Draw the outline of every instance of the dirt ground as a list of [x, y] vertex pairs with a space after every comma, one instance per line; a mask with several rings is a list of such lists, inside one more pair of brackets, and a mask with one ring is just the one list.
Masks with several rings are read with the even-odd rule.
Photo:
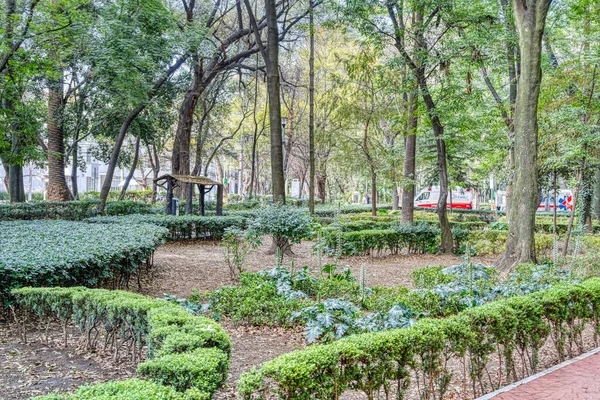
[[[9, 316], [0, 317], [0, 400], [24, 399], [45, 393], [71, 391], [81, 384], [128, 378], [134, 375], [135, 366], [125, 364], [115, 365], [111, 360], [75, 347], [64, 349], [60, 342], [61, 336], [57, 333], [47, 345], [39, 334], [26, 344], [22, 343], [14, 328], [9, 326]], [[154, 256], [154, 264], [151, 274], [142, 278], [141, 293], [154, 297], [162, 297], [164, 293], [187, 298], [192, 290], [211, 291], [225, 285], [232, 285], [224, 258], [224, 249], [216, 242], [183, 241], [168, 243], [160, 247]], [[305, 344], [301, 331], [278, 328], [237, 326], [228, 321], [221, 321], [234, 343], [229, 377], [225, 388], [215, 395], [216, 399], [235, 399], [234, 384], [242, 372], [284, 353], [303, 348]], [[343, 257], [339, 264], [349, 266], [355, 275], [359, 276], [361, 268], [365, 266], [367, 286], [381, 285], [385, 286], [410, 285], [410, 272], [419, 266], [452, 265], [460, 263], [460, 258], [455, 256], [421, 255], [394, 255], [396, 256], [354, 257]], [[296, 269], [306, 265], [316, 270], [319, 264], [318, 257], [312, 254], [312, 242], [306, 242], [293, 247], [293, 256], [285, 258], [283, 264], [290, 265], [293, 261]], [[275, 264], [275, 256], [266, 254], [270, 244], [265, 244], [248, 256], [246, 263], [248, 270], [253, 271], [272, 268]], [[494, 259], [485, 258], [472, 261], [490, 264]], [[321, 264], [332, 263], [332, 258], [321, 259]]]

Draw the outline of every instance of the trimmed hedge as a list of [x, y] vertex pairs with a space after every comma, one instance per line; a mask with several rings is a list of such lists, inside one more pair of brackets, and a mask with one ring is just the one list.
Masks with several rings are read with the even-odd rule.
[[191, 390], [185, 393], [181, 393], [170, 387], [157, 384], [151, 381], [136, 379], [127, 379], [127, 380], [107, 382], [91, 386], [87, 385], [79, 387], [74, 393], [60, 394], [53, 394], [35, 397], [31, 400], [111, 400], [115, 399], [122, 400], [208, 400], [210, 397], [205, 393], [200, 392], [196, 390]]
[[234, 227], [242, 229], [246, 227], [246, 218], [242, 216], [202, 216], [186, 215], [182, 216], [166, 215], [127, 215], [129, 216], [105, 217], [86, 218], [85, 222], [99, 224], [121, 224], [125, 225], [150, 224], [161, 226], [169, 230], [169, 239], [176, 239], [207, 238], [214, 239], [222, 239], [226, 228]]
[[[231, 341], [220, 325], [205, 317], [194, 316], [178, 305], [128, 292], [77, 287], [73, 288], [20, 288], [12, 291], [18, 306], [33, 313], [41, 319], [57, 318], [64, 324], [71, 320], [81, 329], [89, 348], [95, 348], [98, 335], [91, 335], [101, 327], [106, 331], [105, 339], [107, 347], [110, 338], [122, 340], [121, 344], [114, 342], [111, 348], [118, 349], [127, 342], [134, 360], [139, 360], [144, 344], [148, 343], [148, 360], [138, 365], [138, 375], [161, 385], [171, 386], [178, 391], [193, 390], [195, 394], [192, 398], [210, 398], [225, 380], [231, 349]], [[113, 397], [122, 398], [131, 395], [129, 385], [116, 388]], [[163, 391], [170, 392], [161, 386], [157, 386], [158, 399]], [[89, 389], [79, 389], [73, 396], [78, 396]], [[89, 398], [103, 398], [102, 387], [97, 397]]]
[[24, 286], [72, 286], [76, 285], [95, 286], [109, 279], [116, 279], [116, 286], [127, 285], [131, 275], [136, 273], [142, 263], [147, 262], [167, 233], [166, 229], [153, 225], [122, 226], [112, 225], [92, 225], [81, 222], [36, 220], [38, 221], [18, 221], [0, 222], [0, 229], [4, 232], [0, 239], [0, 296], [6, 295], [9, 289]]
[[[0, 204], [0, 221], [21, 220], [54, 219], [74, 220], [77, 221], [92, 217], [99, 215], [98, 209], [99, 201], [95, 200], [86, 200], [82, 201], [56, 202], [25, 203]], [[112, 201], [106, 203], [104, 214], [110, 216], [136, 214], [147, 214], [159, 211], [150, 205], [142, 202], [130, 201]]]
[[[466, 396], [477, 396], [495, 389], [507, 382], [517, 380], [534, 373], [539, 367], [538, 352], [548, 339], [555, 348], [558, 361], [584, 351], [581, 333], [587, 324], [598, 330], [600, 326], [600, 279], [592, 279], [581, 284], [559, 285], [547, 291], [490, 303], [467, 310], [446, 319], [424, 319], [409, 328], [352, 336], [327, 345], [315, 345], [303, 350], [286, 354], [264, 364], [248, 373], [243, 374], [238, 383], [238, 389], [242, 399], [261, 399], [275, 397], [288, 400], [337, 398], [347, 390], [363, 391], [370, 399], [379, 392], [394, 389], [398, 398], [412, 389], [418, 391], [420, 398], [442, 398], [447, 394], [453, 376], [463, 380], [463, 385], [474, 391]], [[497, 374], [490, 371], [499, 361], [500, 369]], [[524, 364], [518, 368], [515, 363], [518, 358]], [[452, 370], [452, 361], [460, 367]], [[465, 369], [459, 366], [466, 359]]]

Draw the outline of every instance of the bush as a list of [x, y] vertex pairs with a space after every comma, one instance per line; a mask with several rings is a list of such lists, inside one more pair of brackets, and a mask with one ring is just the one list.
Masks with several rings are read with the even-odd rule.
[[101, 217], [89, 218], [84, 221], [99, 224], [120, 224], [128, 226], [143, 224], [151, 224], [163, 227], [169, 230], [169, 239], [185, 239], [198, 238], [221, 239], [224, 234], [226, 229], [233, 227], [243, 229], [246, 225], [246, 218], [239, 216], [210, 216], [212, 217], [185, 215], [187, 216], [164, 215], [127, 215], [129, 216], [106, 217]]
[[341, 243], [341, 253], [349, 255], [365, 255], [377, 252], [389, 251], [393, 254], [397, 254], [406, 248], [409, 253], [435, 253], [439, 246], [439, 230], [426, 223], [414, 225], [400, 225], [394, 226], [389, 229], [373, 229], [356, 231], [342, 232], [341, 239], [335, 230], [326, 230], [323, 236], [324, 244], [327, 253], [335, 253], [339, 251], [338, 247]]
[[311, 217], [305, 210], [296, 207], [276, 205], [260, 209], [256, 211], [254, 219], [249, 222], [249, 229], [260, 235], [272, 235], [275, 244], [280, 251], [282, 255], [288, 251], [292, 243], [298, 243], [314, 235], [314, 223]]
[[135, 379], [126, 379], [128, 380], [107, 382], [90, 386], [88, 385], [79, 387], [73, 394], [52, 394], [44, 396], [34, 397], [33, 400], [111, 400], [113, 399], [126, 400], [207, 400], [210, 398], [209, 394], [204, 393], [194, 390], [187, 393], [180, 393], [170, 387], [160, 385], [150, 381]]
[[5, 232], [0, 238], [0, 296], [5, 296], [10, 288], [32, 285], [37, 286], [71, 286], [76, 285], [95, 286], [114, 277], [118, 286], [127, 285], [131, 275], [136, 273], [141, 263], [146, 262], [163, 239], [167, 232], [164, 228], [147, 224], [132, 226], [102, 225], [92, 225], [81, 222], [37, 220], [39, 221], [20, 221], [0, 222], [0, 229]]
[[[212, 394], [225, 380], [231, 348], [231, 341], [223, 329], [213, 321], [206, 318], [192, 315], [178, 305], [129, 292], [79, 288], [24, 288], [13, 290], [17, 306], [45, 319], [57, 318], [64, 324], [70, 320], [76, 323], [84, 334], [89, 348], [94, 348], [96, 344], [91, 333], [103, 327], [107, 338], [120, 337], [123, 341], [114, 345], [117, 350], [128, 343], [135, 360], [140, 358], [139, 354], [146, 339], [148, 343], [148, 360], [138, 365], [138, 374], [162, 384], [169, 385], [180, 391], [191, 389], [190, 398], [210, 398]], [[166, 396], [171, 392], [163, 387], [134, 382], [133, 387], [139, 385], [142, 392], [147, 387], [151, 388], [147, 398], [152, 398], [155, 389], [158, 396]], [[81, 393], [95, 393], [93, 398], [102, 398], [104, 388], [95, 386], [91, 388], [81, 388], [73, 396], [78, 399]], [[129, 386], [112, 386], [106, 387], [125, 396], [133, 395], [128, 391]]]
[[269, 279], [262, 275], [254, 273], [241, 273], [240, 278], [240, 285], [233, 287], [223, 287], [210, 293], [208, 297], [213, 312], [231, 317], [234, 322], [239, 323], [256, 325], [281, 326], [290, 326], [292, 314], [305, 307], [307, 301], [297, 298], [287, 298], [277, 286], [276, 282]]
[[[96, 216], [99, 214], [98, 209], [99, 201], [93, 200], [85, 201], [55, 202], [26, 203], [0, 204], [0, 221], [21, 220], [54, 219], [76, 220], [77, 221]], [[145, 203], [130, 201], [112, 201], [106, 203], [104, 214], [111, 216], [117, 215], [144, 214], [153, 213], [157, 210]]]
[[[489, 229], [488, 230], [470, 231], [469, 236], [470, 245], [473, 252], [477, 255], [493, 255], [503, 253], [505, 248], [508, 235], [508, 231], [505, 230]], [[553, 235], [545, 234], [535, 234], [536, 251], [539, 253], [552, 248], [554, 242]]]
[[[560, 285], [544, 292], [495, 302], [467, 310], [455, 316], [443, 319], [423, 319], [410, 328], [389, 330], [384, 332], [355, 335], [327, 345], [317, 345], [281, 356], [242, 376], [238, 383], [238, 389], [242, 399], [259, 399], [279, 396], [286, 399], [337, 398], [348, 389], [359, 390], [372, 399], [379, 391], [397, 387], [399, 397], [411, 390], [417, 390], [419, 398], [443, 398], [448, 391], [452, 376], [462, 377], [464, 386], [472, 387], [476, 396], [495, 389], [506, 380], [517, 380], [536, 371], [538, 363], [537, 354], [548, 337], [554, 338], [555, 348], [560, 360], [580, 343], [582, 328], [591, 323], [596, 330], [600, 327], [600, 279], [592, 279], [581, 284]], [[499, 359], [501, 367], [496, 382], [488, 379], [490, 366], [496, 365]], [[466, 360], [469, 373], [462, 375], [460, 370], [452, 371], [452, 365], [460, 366], [462, 360]], [[522, 368], [514, 368], [517, 359], [524, 364]], [[412, 379], [418, 383], [411, 387]], [[578, 353], [584, 350], [578, 346]]]
[[216, 348], [201, 348], [194, 351], [178, 354], [171, 354], [163, 356], [159, 358], [149, 360], [139, 365], [137, 371], [140, 376], [151, 380], [162, 385], [172, 386], [179, 391], [184, 391], [193, 388], [197, 389], [205, 393], [213, 393], [219, 388], [226, 378], [227, 371], [229, 364], [228, 356], [222, 351]]

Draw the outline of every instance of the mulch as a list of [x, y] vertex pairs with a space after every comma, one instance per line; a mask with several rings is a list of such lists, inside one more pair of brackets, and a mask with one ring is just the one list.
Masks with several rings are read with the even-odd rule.
[[[26, 344], [21, 341], [14, 326], [7, 315], [0, 318], [0, 389], [0, 399], [10, 400], [22, 399], [53, 392], [68, 392], [83, 384], [128, 378], [135, 375], [135, 366], [129, 363], [115, 364], [109, 357], [76, 347], [62, 348], [62, 335], [59, 329], [50, 332], [50, 339], [47, 345], [39, 329]], [[224, 261], [224, 249], [217, 242], [195, 241], [169, 242], [160, 247], [154, 256], [154, 265], [150, 273], [142, 278], [142, 289], [137, 291], [152, 297], [162, 297], [166, 294], [187, 298], [195, 290], [203, 292], [234, 284], [229, 275], [229, 270]], [[224, 320], [222, 324], [231, 337], [234, 345], [227, 385], [214, 396], [218, 399], [235, 399], [235, 382], [244, 371], [280, 355], [306, 346], [301, 329], [290, 329], [266, 327], [240, 326]], [[410, 274], [414, 269], [425, 266], [454, 265], [461, 261], [459, 257], [448, 255], [413, 255], [402, 254], [391, 256], [344, 257], [340, 261], [341, 266], [348, 266], [357, 277], [363, 270], [368, 286], [411, 286]], [[320, 265], [334, 262], [333, 257], [320, 259], [313, 253], [310, 241], [292, 247], [293, 254], [283, 259], [283, 264], [301, 268], [305, 265], [316, 271]], [[270, 242], [248, 255], [246, 263], [249, 272], [272, 268], [276, 263], [275, 255], [267, 255]], [[490, 258], [472, 260], [488, 264], [494, 261]], [[72, 336], [78, 335], [72, 327]]]

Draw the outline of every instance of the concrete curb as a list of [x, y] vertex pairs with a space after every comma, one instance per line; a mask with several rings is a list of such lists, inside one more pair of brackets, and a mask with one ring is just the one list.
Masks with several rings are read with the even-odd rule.
[[476, 400], [489, 400], [501, 394], [512, 390], [522, 385], [544, 376], [560, 369], [574, 363], [589, 357], [595, 354], [600, 352], [600, 347], [598, 347], [580, 355], [572, 359], [565, 361], [550, 368], [511, 384], [501, 388], [495, 391], [482, 396], [475, 399]]

